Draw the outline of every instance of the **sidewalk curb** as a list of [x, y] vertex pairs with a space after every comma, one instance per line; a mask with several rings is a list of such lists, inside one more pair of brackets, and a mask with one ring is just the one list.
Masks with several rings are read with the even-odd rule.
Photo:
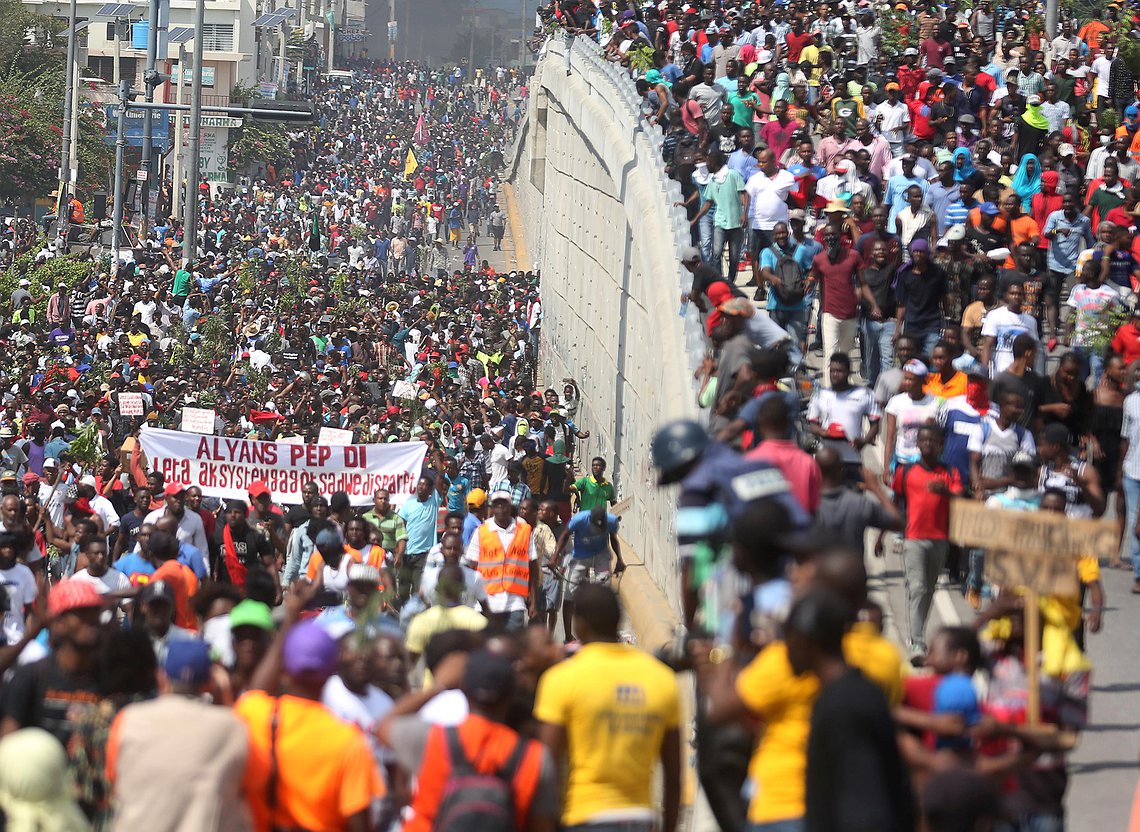
[[509, 182], [503, 182], [501, 186], [504, 197], [511, 237], [514, 249], [515, 269], [521, 271], [527, 271], [531, 269], [527, 251], [524, 230], [513, 187]]

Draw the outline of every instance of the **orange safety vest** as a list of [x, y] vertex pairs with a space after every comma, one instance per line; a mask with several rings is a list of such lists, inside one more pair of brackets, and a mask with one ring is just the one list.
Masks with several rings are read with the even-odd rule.
[[524, 522], [517, 520], [515, 533], [508, 549], [504, 551], [501, 540], [497, 532], [489, 527], [493, 520], [489, 520], [479, 526], [479, 558], [478, 571], [483, 578], [488, 595], [496, 595], [504, 592], [528, 598], [530, 573], [529, 552], [532, 528]]

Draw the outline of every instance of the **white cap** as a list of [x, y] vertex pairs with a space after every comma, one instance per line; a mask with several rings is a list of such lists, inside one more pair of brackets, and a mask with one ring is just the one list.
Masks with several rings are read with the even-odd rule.
[[499, 489], [491, 493], [489, 497], [488, 502], [492, 504], [497, 500], [505, 500], [509, 502], [513, 502], [513, 497], [510, 491]]

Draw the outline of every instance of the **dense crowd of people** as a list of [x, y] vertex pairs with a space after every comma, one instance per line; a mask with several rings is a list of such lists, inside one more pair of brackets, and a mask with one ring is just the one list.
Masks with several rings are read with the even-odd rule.
[[[1043, 653], [1026, 656], [1024, 587], [990, 582], [986, 551], [953, 539], [950, 518], [954, 499], [976, 500], [988, 509], [1112, 519], [1139, 592], [1136, 383], [1140, 114], [1133, 55], [1140, 19], [1131, 5], [1063, 12], [1056, 33], [1045, 34], [1043, 3], [668, 3], [645, 5], [557, 0], [542, 15], [562, 37], [594, 40], [607, 58], [628, 68], [642, 99], [642, 115], [665, 136], [663, 165], [680, 186], [692, 244], [681, 256], [691, 280], [681, 299], [698, 307], [709, 350], [696, 378], [705, 421], [664, 426], [653, 448], [665, 483], [680, 485], [676, 518], [690, 639], [683, 658], [696, 666], [704, 711], [697, 742], [703, 784], [721, 828], [765, 830], [964, 828], [1060, 829], [1065, 827], [1066, 751], [1087, 720], [1091, 665], [1084, 651], [1086, 633], [1100, 631], [1105, 602], [1099, 567], [1129, 568], [1121, 556], [1073, 560], [1072, 595], [1040, 595]], [[897, 617], [902, 652], [883, 637], [882, 610], [867, 598], [863, 553], [895, 558], [905, 577], [905, 611]], [[962, 590], [966, 623], [931, 621], [932, 598], [938, 585]], [[1040, 663], [1043, 733], [1028, 732], [1029, 666]]]
[[[71, 255], [84, 277], [57, 283], [64, 245], [44, 242], [28, 222], [8, 223], [0, 247], [11, 302], [0, 331], [7, 388], [0, 400], [0, 673], [0, 815], [11, 832], [93, 829], [674, 831], [682, 808], [682, 672], [694, 673], [696, 770], [718, 828], [751, 832], [1064, 829], [1068, 752], [1087, 720], [1091, 675], [1084, 637], [1101, 629], [1105, 600], [1096, 557], [1073, 560], [1075, 594], [1037, 596], [987, 581], [987, 551], [950, 540], [951, 501], [973, 498], [989, 509], [1115, 519], [1140, 592], [1140, 393], [1131, 392], [1140, 339], [1137, 317], [1140, 113], [1127, 45], [1133, 11], [1115, 5], [1044, 35], [1035, 4], [761, 4], [722, 0], [652, 5], [556, 0], [540, 8], [535, 31], [595, 40], [608, 58], [629, 67], [649, 120], [666, 135], [664, 167], [680, 183], [693, 243], [681, 256], [710, 346], [696, 383], [707, 420], [664, 424], [652, 443], [661, 485], [675, 488], [683, 638], [654, 657], [630, 645], [614, 585], [625, 569], [606, 459], [584, 457], [577, 384], [540, 385], [538, 357], [543, 315], [537, 274], [493, 268], [479, 241], [501, 250], [508, 222], [496, 181], [529, 91], [518, 72], [364, 62], [313, 90], [319, 120], [235, 191], [189, 186], [203, 213], [197, 240], [166, 217], [145, 230], [132, 256], [113, 263]], [[221, 498], [150, 466], [139, 433], [146, 427], [180, 429], [188, 408], [213, 410], [217, 436], [315, 445], [330, 427], [365, 445], [421, 441], [427, 452], [412, 495], [377, 490], [369, 508], [309, 481], [295, 505], [256, 480], [243, 499]], [[899, 558], [907, 581], [902, 650], [884, 633], [883, 610], [868, 598], [865, 555]], [[932, 598], [945, 573], [978, 614], [964, 627], [930, 622]], [[1041, 725], [1031, 723], [1030, 665], [1039, 665]], [[1041, 655], [1027, 655], [1026, 621], [1041, 617]]]

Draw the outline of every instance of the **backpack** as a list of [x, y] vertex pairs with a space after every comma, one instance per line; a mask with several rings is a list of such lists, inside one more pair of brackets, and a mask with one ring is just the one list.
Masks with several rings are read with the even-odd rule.
[[494, 774], [480, 774], [464, 752], [457, 728], [448, 726], [444, 731], [452, 771], [446, 783], [432, 828], [436, 832], [514, 832], [516, 816], [512, 784], [526, 750], [525, 740], [520, 737], [510, 755], [499, 771]]
[[772, 287], [778, 301], [782, 304], [790, 306], [801, 304], [805, 295], [806, 277], [804, 271], [792, 256], [783, 254], [774, 245], [770, 250], [776, 255], [776, 262], [772, 270], [775, 275], [780, 281], [780, 287]]

